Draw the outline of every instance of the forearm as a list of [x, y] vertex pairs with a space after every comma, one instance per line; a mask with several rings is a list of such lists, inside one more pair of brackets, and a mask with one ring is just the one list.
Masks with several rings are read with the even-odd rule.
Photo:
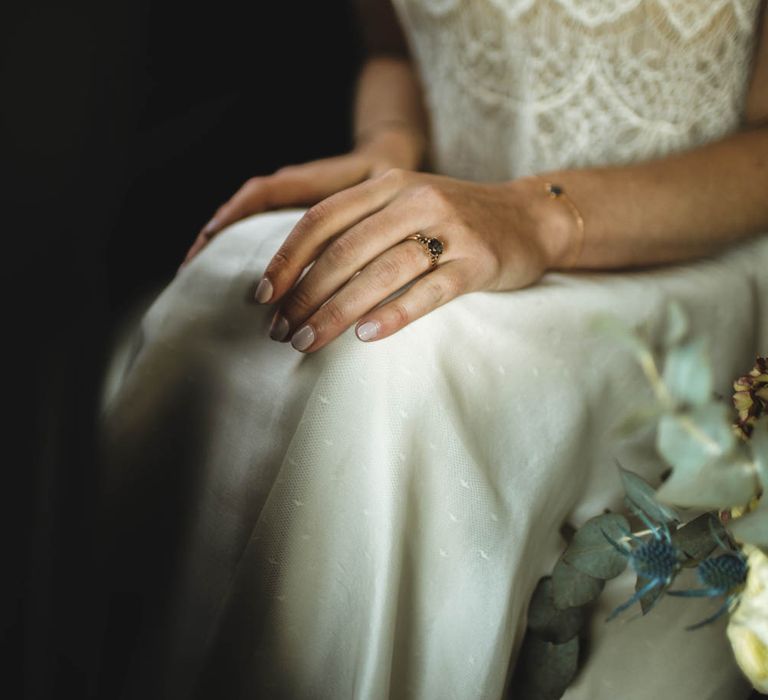
[[372, 56], [364, 65], [358, 78], [354, 106], [354, 139], [356, 147], [372, 146], [384, 148], [391, 152], [395, 162], [408, 169], [417, 169], [424, 164], [428, 139], [426, 114], [424, 110], [420, 82], [408, 57]]
[[[731, 241], [768, 230], [768, 125], [742, 131], [716, 142], [675, 155], [627, 166], [562, 170], [540, 173], [547, 180], [561, 185], [581, 213], [584, 223], [583, 245], [577, 259], [564, 267], [587, 268], [623, 268], [686, 260], [716, 251]], [[579, 232], [571, 212], [550, 199], [541, 209], [545, 218], [551, 216], [551, 225], [542, 224], [542, 239], [554, 268], [563, 267], [562, 263], [579, 243]]]

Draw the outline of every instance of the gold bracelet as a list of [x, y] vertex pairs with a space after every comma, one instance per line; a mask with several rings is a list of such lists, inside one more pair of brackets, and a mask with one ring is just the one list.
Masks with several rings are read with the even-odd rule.
[[581, 254], [583, 249], [585, 238], [585, 226], [583, 218], [579, 210], [561, 185], [555, 184], [546, 180], [540, 176], [536, 175], [544, 184], [545, 190], [548, 196], [553, 199], [560, 199], [568, 205], [576, 221], [579, 234], [579, 240], [571, 260], [566, 261], [565, 267], [575, 265]]

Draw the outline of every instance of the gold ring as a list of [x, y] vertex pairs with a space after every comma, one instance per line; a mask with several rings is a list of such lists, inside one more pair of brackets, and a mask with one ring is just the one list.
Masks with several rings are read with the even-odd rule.
[[418, 233], [407, 236], [405, 240], [413, 239], [418, 242], [429, 256], [431, 265], [432, 267], [436, 266], [438, 259], [445, 249], [445, 244], [438, 238], [424, 236], [423, 234]]

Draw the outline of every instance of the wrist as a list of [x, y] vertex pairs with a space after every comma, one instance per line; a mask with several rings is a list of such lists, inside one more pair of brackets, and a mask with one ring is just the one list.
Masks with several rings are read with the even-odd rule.
[[577, 266], [584, 243], [585, 227], [580, 211], [570, 197], [566, 189], [555, 177], [533, 175], [528, 177], [520, 178], [514, 182], [525, 191], [525, 198], [532, 235], [542, 252], [547, 270], [567, 270]]
[[427, 141], [423, 133], [417, 128], [404, 121], [391, 120], [375, 125], [356, 133], [353, 152], [364, 155], [373, 160], [375, 170], [382, 171], [391, 168], [400, 168], [408, 170], [419, 170], [423, 164], [426, 153]]

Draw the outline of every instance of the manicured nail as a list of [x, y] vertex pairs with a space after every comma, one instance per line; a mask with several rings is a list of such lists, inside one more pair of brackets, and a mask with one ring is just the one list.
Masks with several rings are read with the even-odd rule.
[[283, 341], [289, 332], [289, 325], [286, 319], [279, 314], [276, 314], [272, 322], [269, 333], [271, 338], [277, 341]]
[[213, 217], [204, 227], [202, 230], [203, 233], [208, 233], [213, 230], [218, 226], [219, 222], [217, 218]]
[[306, 325], [301, 328], [292, 336], [291, 341], [292, 346], [297, 350], [302, 351], [306, 350], [315, 340], [315, 335], [314, 331], [310, 325]]
[[360, 340], [365, 341], [375, 338], [380, 330], [380, 323], [377, 321], [368, 321], [357, 328], [357, 335]]
[[260, 303], [267, 303], [272, 296], [273, 292], [273, 286], [266, 276], [262, 278], [257, 287], [255, 293], [255, 299]]

